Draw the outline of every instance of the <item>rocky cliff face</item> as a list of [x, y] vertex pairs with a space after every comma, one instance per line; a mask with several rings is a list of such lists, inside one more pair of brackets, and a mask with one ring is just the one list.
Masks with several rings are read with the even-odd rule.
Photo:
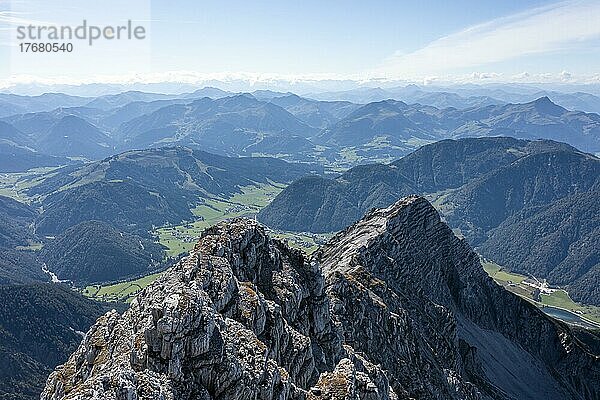
[[600, 369], [598, 357], [577, 340], [566, 325], [548, 319], [538, 310], [499, 287], [485, 275], [476, 256], [464, 241], [457, 239], [426, 200], [410, 196], [385, 209], [372, 211], [308, 259], [283, 243], [269, 238], [256, 222], [239, 219], [207, 229], [191, 254], [141, 293], [124, 314], [108, 313], [97, 321], [69, 361], [51, 374], [41, 399], [417, 399], [591, 399], [600, 397]]

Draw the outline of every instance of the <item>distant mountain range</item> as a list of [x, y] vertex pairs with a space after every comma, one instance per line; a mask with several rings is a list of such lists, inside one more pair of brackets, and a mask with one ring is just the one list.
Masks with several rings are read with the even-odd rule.
[[69, 95], [61, 93], [47, 93], [36, 96], [25, 96], [13, 94], [0, 93], [0, 117], [4, 117], [17, 114], [31, 113], [43, 111], [49, 111], [61, 107], [66, 107], [81, 106], [93, 99], [82, 97]]
[[448, 87], [436, 86], [420, 86], [413, 84], [389, 88], [372, 88], [368, 87], [334, 92], [322, 92], [308, 93], [307, 97], [322, 100], [330, 100], [347, 101], [362, 104], [390, 99], [400, 100], [410, 104], [417, 103], [438, 108], [455, 108], [460, 109], [512, 103], [526, 103], [542, 97], [548, 97], [554, 102], [570, 110], [577, 110], [592, 113], [600, 113], [600, 99], [599, 92], [589, 93], [584, 92], [582, 87], [578, 87], [569, 92], [543, 89], [532, 86], [498, 85], [493, 86], [473, 85], [456, 85]]
[[591, 214], [600, 200], [600, 159], [561, 143], [546, 141], [527, 141], [508, 138], [481, 138], [438, 142], [427, 146], [391, 164], [376, 164], [354, 167], [335, 179], [316, 176], [303, 178], [292, 183], [258, 214], [258, 219], [271, 227], [286, 230], [317, 232], [337, 231], [356, 221], [361, 214], [374, 207], [388, 206], [398, 198], [412, 193], [429, 194], [450, 225], [456, 228], [486, 255], [522, 273], [534, 273], [555, 283], [569, 286], [577, 300], [600, 304], [600, 298], [595, 291], [584, 290], [580, 285], [598, 285], [599, 249], [591, 243], [599, 225]]
[[[0, 171], [18, 170], [31, 166], [52, 166], [69, 162], [63, 158], [97, 160], [126, 150], [177, 145], [189, 146], [222, 155], [235, 156], [268, 155], [292, 161], [316, 162], [332, 168], [342, 168], [367, 162], [388, 162], [407, 154], [425, 144], [449, 138], [492, 136], [508, 136], [527, 139], [548, 139], [566, 142], [584, 151], [600, 153], [600, 118], [599, 114], [571, 111], [553, 102], [546, 94], [531, 101], [520, 103], [497, 101], [488, 96], [471, 96], [467, 102], [457, 93], [423, 91], [420, 87], [406, 87], [397, 92], [380, 89], [365, 89], [367, 105], [337, 100], [325, 101], [301, 97], [292, 93], [257, 91], [252, 94], [234, 94], [214, 88], [206, 88], [180, 95], [167, 95], [138, 92], [127, 92], [95, 98], [82, 98], [57, 94], [32, 97], [9, 95], [0, 95], [6, 101], [12, 100], [26, 112], [14, 114], [12, 110], [0, 123], [1, 152], [14, 160], [22, 154], [24, 161], [20, 164], [10, 160], [0, 164]], [[594, 95], [573, 94], [571, 98], [587, 99], [592, 104]], [[578, 102], [560, 103], [576, 107]], [[590, 111], [594, 107], [581, 107]]]
[[580, 112], [571, 112], [553, 103], [546, 96], [529, 103], [468, 108], [463, 110], [451, 109], [440, 109], [417, 105], [409, 105], [400, 101], [388, 100], [365, 105], [321, 133], [319, 139], [328, 145], [351, 146], [368, 152], [369, 147], [379, 148], [392, 154], [391, 148], [404, 145], [409, 148], [410, 142], [425, 143], [447, 138], [494, 136], [508, 136], [527, 139], [550, 139], [565, 142], [586, 151], [596, 152], [600, 147], [600, 116], [596, 114], [588, 114]]
[[323, 131], [319, 136], [319, 140], [327, 144], [336, 145], [343, 147], [348, 146], [360, 147], [370, 144], [379, 138], [386, 141], [386, 147], [400, 145], [413, 138], [429, 141], [435, 140], [438, 136], [431, 126], [422, 126], [420, 118], [408, 114], [409, 106], [403, 102], [391, 100], [371, 103], [361, 107]]
[[288, 112], [272, 103], [258, 101], [252, 96], [239, 95], [215, 100], [204, 98], [185, 105], [175, 105], [162, 108], [150, 114], [137, 118], [122, 125], [119, 133], [125, 147], [135, 148], [144, 147], [154, 147], [167, 144], [191, 145], [221, 154], [236, 155], [270, 152], [274, 154], [290, 152], [290, 147], [272, 148], [265, 149], [262, 144], [263, 139], [275, 136], [282, 136], [286, 139], [291, 138], [306, 138], [312, 136], [316, 130], [300, 121]]
[[317, 101], [301, 97], [294, 94], [270, 97], [270, 102], [283, 108], [308, 125], [315, 128], [323, 129], [337, 122], [361, 106], [350, 102], [340, 101]]

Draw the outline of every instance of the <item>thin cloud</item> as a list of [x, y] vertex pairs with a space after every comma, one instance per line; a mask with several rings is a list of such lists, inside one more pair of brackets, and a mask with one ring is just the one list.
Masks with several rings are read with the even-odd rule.
[[425, 85], [447, 85], [465, 83], [474, 83], [478, 84], [498, 82], [509, 83], [551, 84], [562, 83], [585, 84], [600, 84], [600, 74], [586, 75], [574, 75], [566, 71], [558, 73], [533, 73], [525, 72], [508, 76], [500, 73], [490, 72], [475, 72], [464, 74], [428, 76], [417, 79], [388, 79], [322, 74], [290, 75], [243, 72], [200, 73], [192, 71], [166, 71], [162, 72], [138, 73], [116, 75], [97, 75], [85, 77], [61, 76], [38, 76], [23, 74], [16, 74], [0, 80], [0, 90], [10, 90], [21, 85], [45, 85], [50, 86], [71, 85], [76, 86], [90, 84], [106, 84], [125, 85], [171, 83], [191, 84], [197, 86], [238, 84], [247, 88], [259, 87], [284, 88], [291, 91], [295, 87], [312, 87], [311, 91], [326, 87], [333, 91], [349, 89], [353, 87], [392, 87], [415, 83]]
[[36, 20], [25, 18], [20, 17], [19, 15], [27, 15], [24, 13], [19, 13], [12, 11], [0, 11], [0, 25], [10, 26], [31, 25], [56, 25], [53, 23]]
[[557, 3], [473, 26], [456, 33], [443, 37], [412, 53], [394, 55], [373, 71], [375, 75], [391, 76], [432, 74], [438, 72], [465, 69], [499, 62], [533, 54], [540, 54], [567, 50], [577, 44], [581, 44], [600, 37], [600, 3], [596, 0], [581, 0]]

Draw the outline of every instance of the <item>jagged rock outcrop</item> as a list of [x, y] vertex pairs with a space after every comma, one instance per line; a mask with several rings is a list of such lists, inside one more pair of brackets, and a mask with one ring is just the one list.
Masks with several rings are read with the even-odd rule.
[[334, 238], [310, 259], [279, 241], [270, 239], [258, 223], [241, 218], [206, 229], [192, 253], [141, 293], [124, 314], [107, 313], [93, 326], [69, 361], [50, 375], [41, 399], [374, 399], [591, 399], [600, 397], [600, 369], [598, 357], [577, 340], [566, 325], [553, 321], [526, 302], [503, 290], [484, 274], [477, 257], [465, 242], [456, 238], [425, 199], [410, 196], [385, 209], [375, 210]]
[[417, 197], [408, 197], [387, 208], [372, 211], [361, 220], [336, 236], [315, 255], [327, 277], [327, 293], [332, 305], [332, 316], [342, 332], [343, 341], [388, 372], [392, 388], [400, 396], [428, 399], [470, 398], [559, 399], [599, 398], [600, 394], [600, 361], [571, 332], [567, 326], [549, 318], [533, 306], [496, 285], [483, 271], [478, 258], [465, 241], [457, 238], [425, 199]]
[[[345, 393], [350, 389], [359, 398], [364, 398], [360, 393], [374, 393], [375, 400], [393, 398], [383, 371], [343, 347], [337, 328], [333, 325], [329, 310], [329, 301], [324, 292], [324, 278], [317, 264], [306, 261], [301, 253], [269, 238], [262, 227], [252, 221], [242, 219], [208, 228], [191, 254], [139, 295], [122, 317], [113, 312], [103, 316], [88, 333], [80, 347], [67, 363], [52, 374], [41, 398], [146, 399], [261, 398], [265, 399], [316, 398], [332, 389]], [[320, 376], [320, 371], [333, 371], [330, 376]], [[336, 382], [334, 386], [327, 384], [331, 379]]]

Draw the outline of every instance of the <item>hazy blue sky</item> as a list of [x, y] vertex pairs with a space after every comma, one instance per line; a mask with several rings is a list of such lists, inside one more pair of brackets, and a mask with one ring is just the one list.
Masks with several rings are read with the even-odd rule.
[[[0, 58], [0, 80], [54, 79], [63, 82], [126, 80], [197, 79], [223, 76], [304, 78], [367, 79], [380, 78], [421, 81], [437, 79], [454, 80], [546, 81], [559, 80], [599, 80], [600, 70], [600, 0], [567, 2], [474, 0], [442, 1], [329, 1], [325, 0], [279, 1], [157, 1], [15, 0], [0, 0]], [[76, 42], [73, 54], [21, 54], [15, 39], [16, 26], [27, 23], [78, 24], [85, 18], [95, 25], [116, 25], [130, 19], [146, 28], [149, 36], [143, 41], [120, 43], [106, 41], [89, 46]]]

